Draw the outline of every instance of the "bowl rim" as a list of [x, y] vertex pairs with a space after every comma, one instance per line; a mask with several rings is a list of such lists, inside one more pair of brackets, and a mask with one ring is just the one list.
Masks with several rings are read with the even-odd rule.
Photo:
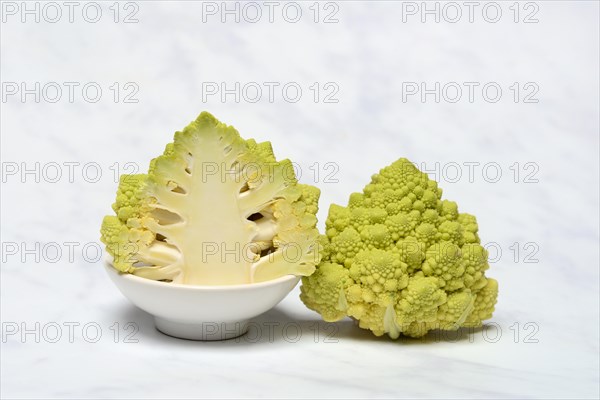
[[287, 275], [267, 281], [252, 283], [229, 285], [193, 285], [158, 281], [141, 277], [128, 273], [124, 273], [114, 268], [109, 260], [104, 260], [104, 266], [108, 273], [115, 275], [122, 279], [128, 280], [140, 284], [144, 284], [152, 286], [167, 288], [174, 288], [184, 290], [206, 291], [251, 290], [286, 283], [301, 278], [301, 276], [291, 275]]

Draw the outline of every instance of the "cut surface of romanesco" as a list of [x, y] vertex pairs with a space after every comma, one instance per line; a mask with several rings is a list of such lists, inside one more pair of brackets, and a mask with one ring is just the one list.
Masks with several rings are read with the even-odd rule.
[[290, 160], [276, 161], [271, 144], [242, 139], [236, 129], [221, 122], [207, 112], [202, 112], [198, 118], [181, 131], [176, 132], [173, 141], [166, 146], [164, 153], [151, 161], [148, 174], [126, 175], [121, 177], [113, 209], [116, 214], [104, 217], [101, 229], [101, 239], [112, 258], [112, 266], [120, 271], [151, 279], [194, 285], [227, 285], [267, 281], [287, 275], [310, 275], [320, 259], [316, 214], [320, 190], [312, 186], [299, 184]]

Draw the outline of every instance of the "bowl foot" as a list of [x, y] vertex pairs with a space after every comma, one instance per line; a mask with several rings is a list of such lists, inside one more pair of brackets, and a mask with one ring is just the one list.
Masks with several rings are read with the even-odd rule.
[[248, 330], [248, 321], [224, 322], [185, 323], [170, 320], [158, 317], [155, 317], [155, 324], [157, 329], [161, 332], [169, 336], [190, 340], [213, 341], [232, 339], [244, 335]]

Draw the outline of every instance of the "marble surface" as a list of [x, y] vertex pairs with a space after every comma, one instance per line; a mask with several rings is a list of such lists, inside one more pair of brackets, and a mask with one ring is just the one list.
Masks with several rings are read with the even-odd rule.
[[[299, 3], [304, 13], [296, 24], [282, 18], [282, 2], [269, 23], [265, 4], [261, 3], [263, 19], [255, 24], [249, 8], [237, 24], [231, 16], [222, 24], [217, 3], [153, 1], [119, 5], [119, 22], [115, 24], [112, 2], [101, 2], [102, 18], [95, 24], [82, 18], [83, 2], [75, 10], [72, 24], [63, 5], [62, 19], [52, 24], [56, 12], [47, 8], [38, 23], [3, 3], [1, 34], [1, 153], [3, 177], [1, 195], [1, 398], [178, 398], [220, 397], [435, 398], [599, 398], [599, 197], [598, 2], [537, 1], [526, 7], [521, 2], [518, 24], [508, 2], [499, 2], [503, 16], [497, 24], [486, 21], [477, 7], [472, 24], [463, 5], [461, 21], [450, 23], [449, 8], [437, 24], [430, 15], [424, 24], [407, 2], [341, 2], [319, 5], [319, 22], [315, 24], [312, 3]], [[278, 156], [295, 159], [303, 173], [301, 181], [322, 187], [320, 227], [330, 203], [344, 203], [349, 193], [361, 188], [378, 169], [403, 155], [432, 171], [438, 163], [445, 196], [458, 202], [462, 210], [478, 215], [482, 239], [497, 252], [489, 274], [499, 280], [501, 293], [495, 316], [483, 330], [399, 341], [373, 337], [347, 320], [327, 325], [299, 302], [297, 288], [272, 311], [257, 318], [249, 335], [237, 341], [206, 343], [177, 340], [156, 332], [151, 317], [130, 305], [111, 283], [96, 256], [99, 223], [114, 198], [114, 171], [130, 172], [160, 152], [172, 135], [203, 109], [238, 128], [243, 135], [272, 142]], [[412, 82], [443, 86], [449, 82], [495, 83], [504, 91], [498, 103], [487, 101], [477, 89], [472, 103], [465, 96], [453, 104], [451, 91], [437, 104], [429, 94], [423, 104], [418, 95], [403, 97]], [[261, 100], [253, 104], [250, 91], [238, 101], [206, 93], [209, 82], [246, 85], [250, 82], [294, 83], [304, 91], [298, 103], [287, 101], [278, 90], [270, 103], [266, 89]], [[91, 81], [102, 88], [102, 98], [92, 104], [78, 90]], [[40, 81], [40, 102], [31, 93], [23, 99], [12, 89], [32, 88]], [[71, 103], [64, 82], [78, 82]], [[63, 97], [52, 104], [56, 90], [51, 81], [63, 87]], [[310, 86], [318, 81], [320, 100], [315, 103]], [[122, 102], [137, 87], [137, 103]], [[336, 103], [322, 102], [337, 86]], [[522, 102], [537, 86], [536, 103]], [[338, 22], [326, 24], [321, 20], [334, 11]], [[513, 82], [518, 82], [520, 94], [514, 102]], [[132, 12], [138, 23], [122, 23]], [[115, 81], [120, 90], [119, 102], [114, 102]], [[93, 9], [87, 8], [86, 18], [94, 19]], [[460, 165], [461, 178], [455, 180], [456, 165]], [[475, 166], [471, 180], [466, 166]], [[522, 23], [526, 16], [538, 23]]]

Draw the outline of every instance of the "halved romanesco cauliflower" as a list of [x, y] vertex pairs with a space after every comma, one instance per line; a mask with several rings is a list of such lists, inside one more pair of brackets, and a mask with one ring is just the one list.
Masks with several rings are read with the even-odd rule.
[[126, 175], [121, 177], [113, 209], [116, 215], [105, 216], [102, 224], [101, 238], [112, 258], [112, 264], [117, 270], [155, 280], [201, 285], [221, 285], [251, 283], [274, 279], [288, 274], [310, 275], [319, 261], [316, 212], [320, 192], [316, 187], [298, 184], [290, 160], [276, 161], [269, 142], [257, 143], [253, 140], [244, 140], [233, 127], [223, 124], [204, 111], [196, 120], [175, 135], [173, 143], [168, 144], [163, 154], [151, 161], [148, 174]]

